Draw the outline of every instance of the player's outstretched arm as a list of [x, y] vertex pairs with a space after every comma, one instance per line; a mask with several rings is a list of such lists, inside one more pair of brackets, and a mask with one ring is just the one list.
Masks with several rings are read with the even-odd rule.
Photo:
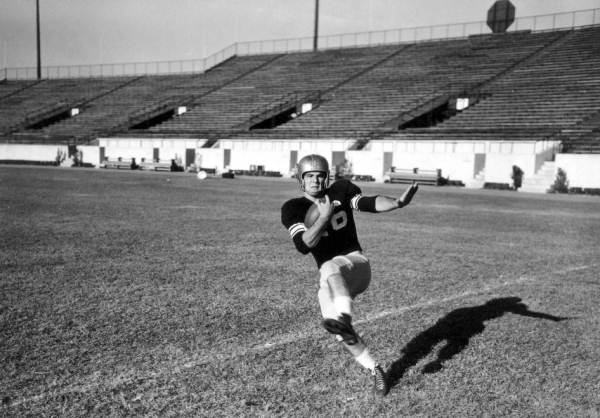
[[409, 204], [418, 190], [418, 183], [413, 182], [410, 187], [405, 190], [401, 197], [395, 198], [384, 196], [379, 195], [376, 199], [375, 204], [375, 208], [377, 212], [385, 212], [404, 207]]
[[418, 190], [418, 183], [414, 182], [413, 182], [409, 188], [405, 191], [401, 197], [396, 200], [399, 208], [408, 205]]

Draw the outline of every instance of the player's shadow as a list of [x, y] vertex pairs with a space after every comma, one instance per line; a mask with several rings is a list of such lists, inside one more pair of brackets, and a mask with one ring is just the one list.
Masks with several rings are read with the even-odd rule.
[[490, 300], [483, 305], [456, 309], [437, 321], [433, 326], [422, 332], [406, 344], [402, 351], [402, 356], [392, 364], [388, 372], [388, 378], [390, 386], [396, 385], [410, 367], [415, 365], [424, 358], [441, 342], [445, 342], [444, 346], [439, 350], [437, 358], [424, 366], [423, 373], [433, 373], [438, 371], [443, 367], [443, 363], [462, 351], [468, 344], [471, 337], [481, 333], [485, 328], [484, 322], [500, 317], [506, 313], [512, 313], [524, 316], [549, 320], [558, 322], [569, 318], [559, 317], [544, 313], [530, 311], [526, 304], [522, 303], [520, 297], [504, 297]]

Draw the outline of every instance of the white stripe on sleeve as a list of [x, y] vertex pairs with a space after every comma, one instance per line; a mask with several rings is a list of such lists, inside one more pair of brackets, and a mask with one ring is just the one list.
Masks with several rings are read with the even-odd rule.
[[297, 234], [301, 232], [303, 232], [307, 230], [306, 225], [305, 227], [304, 223], [296, 223], [288, 228], [288, 230], [292, 238]]
[[361, 197], [362, 199], [362, 194], [356, 194], [351, 200], [350, 205], [353, 210], [358, 210], [358, 203], [360, 199]]

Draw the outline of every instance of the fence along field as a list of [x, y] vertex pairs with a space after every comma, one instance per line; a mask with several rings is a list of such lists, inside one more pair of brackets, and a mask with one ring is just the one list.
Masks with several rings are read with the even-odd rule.
[[[600, 199], [591, 196], [535, 195], [503, 191], [475, 191], [443, 187], [422, 187], [412, 204], [401, 211], [377, 215], [357, 213], [360, 240], [371, 258], [374, 278], [370, 289], [358, 301], [357, 325], [378, 357], [392, 373], [393, 386], [389, 396], [379, 400], [370, 393], [370, 380], [319, 326], [314, 261], [296, 254], [278, 217], [282, 202], [297, 193], [296, 183], [287, 179], [209, 179], [202, 181], [183, 173], [145, 173], [47, 168], [0, 167], [0, 266], [1, 415], [12, 416], [35, 415], [346, 416], [599, 416], [599, 379], [598, 234]], [[405, 186], [358, 183], [366, 193], [399, 194]]]

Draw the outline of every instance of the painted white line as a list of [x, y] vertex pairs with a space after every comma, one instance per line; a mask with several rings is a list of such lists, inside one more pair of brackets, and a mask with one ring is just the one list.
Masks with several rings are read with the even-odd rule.
[[485, 287], [478, 290], [472, 290], [459, 293], [442, 298], [434, 299], [411, 305], [367, 315], [366, 319], [358, 320], [354, 323], [359, 324], [366, 323], [386, 317], [399, 315], [405, 312], [416, 309], [425, 308], [431, 306], [438, 305], [471, 296], [483, 294], [502, 288], [512, 285], [533, 281], [536, 279], [523, 276], [515, 280], [507, 281], [494, 285]]
[[[213, 352], [199, 356], [180, 364], [173, 364], [156, 372], [147, 374], [146, 378], [154, 378], [169, 373], [179, 373], [185, 370], [213, 362], [224, 361], [254, 353], [259, 353], [305, 339], [321, 339], [326, 338], [328, 334], [323, 334], [320, 327], [301, 332], [284, 334], [280, 337], [258, 345], [243, 347], [234, 351], [222, 352]], [[480, 295], [514, 285], [539, 281], [542, 277], [557, 276], [588, 269], [594, 266], [587, 265], [585, 266], [573, 266], [557, 271], [537, 276], [522, 276], [516, 279], [508, 280], [476, 290], [467, 291], [402, 307], [371, 314], [367, 314], [366, 318], [356, 321], [356, 324], [364, 324], [387, 317], [400, 315], [409, 311], [438, 305], [476, 295]], [[72, 392], [85, 393], [90, 392], [101, 387], [113, 388], [122, 383], [134, 380], [140, 381], [140, 376], [133, 371], [131, 371], [100, 382], [97, 375], [91, 375], [83, 379], [83, 383], [70, 385], [54, 393], [50, 391], [37, 395], [12, 401], [10, 405], [14, 406], [41, 401], [53, 394], [60, 395]]]

